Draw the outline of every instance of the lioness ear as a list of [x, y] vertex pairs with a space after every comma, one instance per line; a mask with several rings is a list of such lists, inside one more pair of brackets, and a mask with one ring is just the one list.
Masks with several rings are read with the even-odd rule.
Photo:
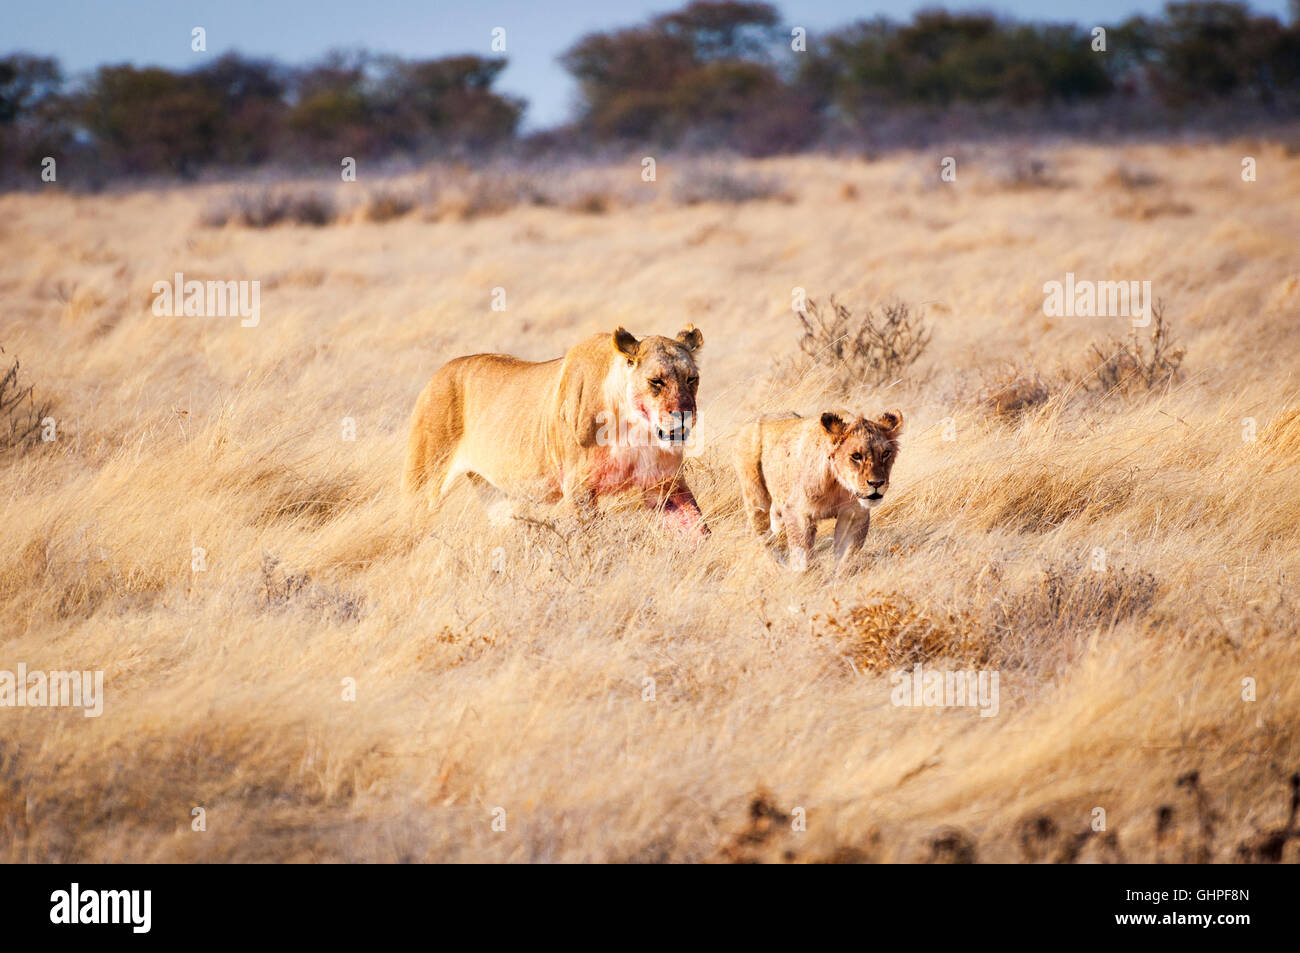
[[843, 436], [847, 429], [847, 426], [844, 420], [834, 413], [826, 412], [821, 415], [820, 421], [821, 425], [826, 432], [832, 439], [837, 440]]
[[702, 346], [703, 340], [702, 333], [692, 324], [688, 324], [678, 335], [676, 340], [684, 345], [688, 351], [693, 351], [697, 350]]
[[903, 425], [903, 417], [900, 410], [897, 409], [884, 412], [878, 419], [877, 423], [881, 427], [892, 437], [898, 436], [901, 433]]
[[639, 346], [638, 340], [629, 332], [620, 326], [613, 332], [612, 339], [613, 346], [616, 352], [631, 360], [636, 358]]

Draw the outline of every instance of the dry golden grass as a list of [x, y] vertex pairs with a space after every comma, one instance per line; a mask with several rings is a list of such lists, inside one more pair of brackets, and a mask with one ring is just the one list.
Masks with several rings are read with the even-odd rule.
[[[937, 157], [913, 153], [871, 163], [810, 157], [744, 164], [739, 176], [784, 183], [781, 199], [683, 204], [670, 199], [683, 171], [661, 159], [657, 184], [642, 184], [637, 162], [601, 174], [664, 197], [633, 206], [574, 182], [572, 205], [510, 202], [484, 216], [476, 181], [456, 214], [374, 214], [323, 227], [207, 228], [199, 222], [220, 186], [71, 198], [57, 193], [0, 197], [0, 342], [58, 419], [58, 439], [0, 459], [0, 668], [103, 669], [107, 696], [102, 718], [60, 709], [0, 709], [0, 861], [1296, 860], [1300, 841], [1288, 836], [1289, 777], [1300, 768], [1300, 659], [1293, 580], [1300, 574], [1300, 418], [1296, 410], [1300, 274], [1300, 157], [1253, 143], [1260, 181], [1243, 184], [1236, 145], [1038, 150], [1052, 188], [1009, 187], [994, 154], [964, 157], [956, 184], [939, 184]], [[435, 521], [397, 490], [408, 413], [431, 372], [450, 356], [489, 349], [548, 359], [593, 330], [672, 333], [689, 320], [705, 332], [699, 451], [689, 469], [715, 536], [696, 553], [682, 550], [639, 511], [612, 513], [583, 533], [562, 513], [539, 508], [525, 521], [493, 526], [468, 492]], [[746, 528], [728, 458], [731, 434], [759, 410], [818, 411], [826, 403], [902, 408], [909, 422], [889, 501], [877, 511], [859, 572], [833, 580], [823, 532], [817, 566], [801, 577], [775, 566]], [[1027, 377], [1076, 362], [1124, 321], [1043, 316], [1041, 285], [1068, 272], [1095, 279], [1150, 279], [1187, 351], [1178, 376], [1150, 390], [1103, 396], [1075, 382], [1005, 414], [979, 398], [980, 382], [1012, 363]], [[863, 308], [894, 299], [924, 307], [934, 340], [903, 380], [842, 390], [828, 372], [787, 380], [774, 370], [798, 348], [791, 288]], [[889, 671], [913, 663], [998, 670], [1000, 712], [891, 706]], [[262, 281], [262, 320], [154, 317], [150, 286], [180, 270], [187, 278]], [[1118, 166], [1151, 170], [1140, 191], [1114, 174]], [[507, 311], [490, 310], [495, 287], [507, 289]], [[200, 805], [208, 830], [190, 830]]]

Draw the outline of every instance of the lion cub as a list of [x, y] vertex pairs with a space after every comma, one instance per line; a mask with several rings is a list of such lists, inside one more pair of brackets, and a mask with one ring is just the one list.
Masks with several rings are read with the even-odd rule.
[[734, 458], [748, 515], [757, 534], [786, 532], [790, 569], [806, 570], [816, 534], [817, 520], [835, 517], [834, 551], [838, 569], [862, 545], [869, 527], [870, 509], [883, 499], [899, 448], [897, 439], [902, 430], [902, 413], [893, 409], [872, 420], [866, 418], [846, 419], [834, 413], [824, 413], [818, 418], [765, 419], [746, 425], [739, 434]]

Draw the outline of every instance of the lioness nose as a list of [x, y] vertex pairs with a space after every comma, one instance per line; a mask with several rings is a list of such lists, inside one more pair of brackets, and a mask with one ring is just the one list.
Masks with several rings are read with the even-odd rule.
[[886, 480], [874, 481], [869, 480], [868, 482], [871, 487], [878, 489], [886, 483]]

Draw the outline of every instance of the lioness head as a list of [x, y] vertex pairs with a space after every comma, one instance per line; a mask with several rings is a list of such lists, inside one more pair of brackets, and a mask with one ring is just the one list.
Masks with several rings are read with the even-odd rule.
[[831, 440], [830, 463], [832, 473], [840, 484], [855, 495], [860, 505], [869, 509], [881, 501], [888, 489], [891, 470], [899, 449], [897, 439], [902, 430], [903, 417], [899, 410], [891, 410], [872, 420], [862, 417], [848, 421], [833, 413], [822, 413], [820, 424]]
[[647, 430], [651, 441], [660, 446], [679, 449], [685, 445], [695, 418], [698, 371], [693, 355], [702, 345], [702, 333], [689, 324], [676, 338], [649, 336], [639, 341], [621, 326], [612, 335], [613, 348], [620, 359], [616, 371], [621, 375], [626, 405], [634, 418], [630, 425]]

